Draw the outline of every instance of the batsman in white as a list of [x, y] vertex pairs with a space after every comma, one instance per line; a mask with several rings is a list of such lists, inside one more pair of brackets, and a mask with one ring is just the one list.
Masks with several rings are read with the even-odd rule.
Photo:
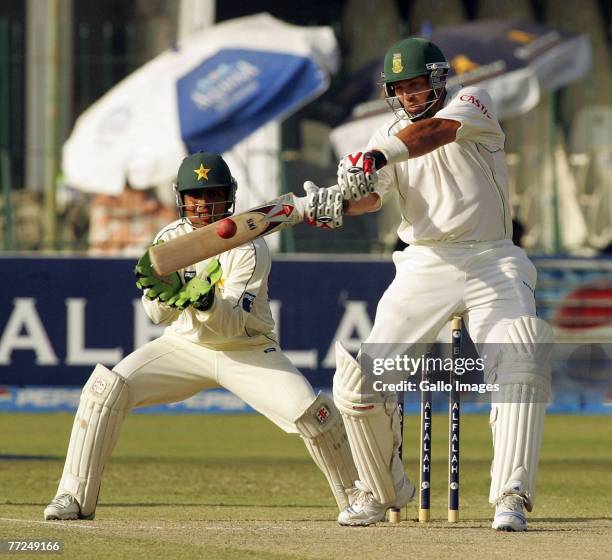
[[[128, 412], [137, 407], [180, 401], [206, 389], [225, 387], [288, 433], [299, 433], [312, 457], [327, 479], [340, 511], [349, 506], [348, 495], [357, 477], [342, 419], [331, 399], [323, 394], [315, 395], [309, 383], [282, 352], [277, 341], [267, 293], [271, 259], [265, 240], [261, 238], [206, 261], [160, 279], [153, 274], [147, 251], [137, 264], [136, 271], [145, 311], [153, 322], [168, 325], [162, 336], [142, 346], [110, 369], [98, 364], [84, 387], [73, 426], [64, 469], [55, 498], [43, 511], [46, 520], [92, 519], [95, 515], [103, 470], [117, 440], [121, 426]], [[180, 166], [175, 189], [180, 218], [166, 227], [157, 235], [156, 242], [168, 240], [230, 215], [234, 207], [236, 184], [225, 161], [219, 155], [201, 152], [187, 157]]]
[[[531, 511], [535, 501], [535, 483], [544, 415], [551, 388], [548, 355], [552, 338], [550, 326], [536, 317], [534, 294], [536, 271], [522, 249], [512, 244], [512, 230], [504, 147], [505, 137], [493, 112], [489, 94], [480, 87], [445, 89], [449, 65], [439, 47], [420, 38], [408, 38], [392, 46], [385, 55], [383, 80], [385, 95], [395, 115], [374, 134], [364, 153], [350, 154], [339, 163], [337, 186], [325, 189], [308, 182], [304, 185], [309, 197], [308, 223], [332, 229], [342, 224], [342, 215], [378, 211], [385, 191], [398, 190], [402, 218], [397, 234], [410, 246], [393, 256], [397, 274], [379, 302], [374, 325], [366, 343], [431, 343], [452, 315], [461, 315], [476, 347], [495, 342], [494, 356], [488, 355], [488, 382], [500, 384], [500, 393], [494, 394], [490, 419], [494, 447], [489, 500], [495, 507], [493, 529], [522, 532], [527, 526], [524, 510]], [[406, 505], [415, 492], [398, 457], [399, 425], [395, 394], [374, 393], [358, 363], [339, 345], [334, 383], [334, 400], [343, 417], [359, 476], [359, 494], [337, 519], [341, 525], [368, 525], [384, 519], [386, 508]]]

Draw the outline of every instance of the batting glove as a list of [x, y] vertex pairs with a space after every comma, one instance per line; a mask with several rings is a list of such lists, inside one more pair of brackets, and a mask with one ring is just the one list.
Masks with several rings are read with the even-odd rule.
[[374, 157], [371, 152], [358, 152], [353, 154], [348, 155], [339, 162], [337, 175], [338, 179], [338, 185], [345, 200], [359, 200], [374, 192], [378, 180], [374, 161]]
[[329, 229], [335, 229], [341, 227], [343, 223], [343, 216], [344, 208], [342, 195], [338, 186], [326, 188], [321, 188], [311, 181], [304, 182], [304, 189], [307, 195], [305, 219], [306, 223], [314, 227]]

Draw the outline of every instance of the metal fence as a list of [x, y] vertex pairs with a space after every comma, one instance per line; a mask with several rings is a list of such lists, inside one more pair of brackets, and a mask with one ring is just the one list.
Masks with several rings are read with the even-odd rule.
[[[27, 114], [26, 75], [27, 60], [24, 21], [4, 18], [0, 21], [0, 248], [8, 251], [21, 250], [37, 250], [42, 248], [42, 227], [31, 222], [41, 219], [42, 195], [37, 192], [27, 192], [24, 188], [27, 149], [25, 135]], [[106, 21], [97, 23], [77, 22], [72, 30], [73, 65], [65, 70], [72, 73], [72, 93], [63, 98], [72, 100], [69, 106], [61, 107], [67, 121], [66, 130], [70, 130], [79, 114], [117, 83], [152, 56], [158, 31], [155, 20], [138, 23], [121, 23]], [[64, 192], [59, 188], [57, 204], [57, 235], [53, 249], [84, 250], [88, 248], [87, 226], [90, 196], [72, 192]], [[56, 180], [61, 186], [61, 176]]]
[[25, 76], [25, 44], [23, 23], [14, 20], [0, 19], [0, 147], [2, 171], [1, 179], [4, 190], [23, 185], [25, 143], [24, 134], [25, 96], [24, 92]]

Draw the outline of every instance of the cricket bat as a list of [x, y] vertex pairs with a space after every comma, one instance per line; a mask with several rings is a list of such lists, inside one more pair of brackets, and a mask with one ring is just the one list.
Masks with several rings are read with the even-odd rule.
[[152, 247], [149, 250], [152, 267], [155, 273], [161, 277], [254, 240], [261, 237], [297, 224], [303, 221], [306, 208], [306, 197], [298, 197], [291, 193], [287, 193], [259, 207], [226, 218], [195, 230], [187, 234]]

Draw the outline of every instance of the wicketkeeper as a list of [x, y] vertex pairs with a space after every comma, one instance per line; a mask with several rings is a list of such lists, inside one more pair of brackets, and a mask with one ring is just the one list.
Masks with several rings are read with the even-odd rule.
[[[315, 395], [310, 384], [281, 351], [275, 333], [267, 294], [271, 259], [265, 240], [261, 238], [161, 279], [153, 274], [147, 250], [136, 266], [137, 284], [143, 292], [142, 300], [145, 311], [153, 322], [167, 325], [163, 335], [136, 350], [111, 369], [98, 363], [84, 387], [72, 430], [65, 465], [56, 496], [43, 512], [46, 520], [94, 519], [103, 469], [115, 445], [124, 419], [132, 408], [181, 401], [205, 389], [225, 387], [288, 433], [299, 433], [314, 461], [327, 478], [338, 507], [342, 510], [349, 506], [348, 495], [357, 477], [342, 420], [333, 402], [323, 394]], [[237, 184], [220, 155], [202, 152], [187, 157], [180, 166], [175, 189], [180, 218], [163, 229], [156, 237], [155, 243], [164, 242], [232, 214]]]

